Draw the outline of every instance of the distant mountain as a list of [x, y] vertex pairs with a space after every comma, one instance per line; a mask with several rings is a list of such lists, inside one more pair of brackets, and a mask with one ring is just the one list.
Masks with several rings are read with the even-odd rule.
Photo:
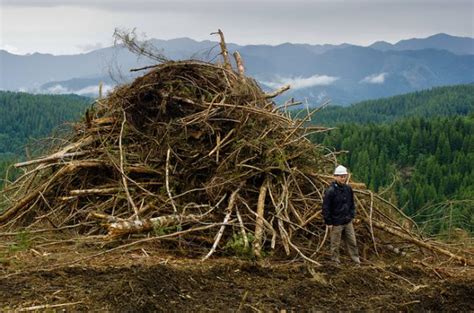
[[394, 50], [400, 51], [403, 50], [418, 50], [429, 49], [446, 50], [459, 55], [474, 54], [474, 38], [464, 37], [457, 37], [442, 33], [440, 33], [429, 37], [420, 39], [419, 38], [398, 41], [395, 45], [384, 41], [377, 42], [369, 46], [370, 47], [381, 51]]
[[[474, 55], [459, 56], [443, 50], [393, 51], [380, 51], [369, 48], [352, 46], [352, 47], [334, 49], [307, 61], [299, 61], [305, 65], [295, 70], [293, 75], [287, 72], [280, 75], [287, 77], [279, 80], [280, 84], [287, 83], [297, 85], [305, 82], [309, 86], [305, 88], [295, 88], [284, 96], [292, 96], [298, 99], [306, 99], [311, 103], [317, 103], [327, 96], [335, 104], [348, 104], [364, 100], [390, 96], [438, 86], [461, 84], [474, 82]], [[258, 78], [263, 73], [251, 73]], [[265, 82], [270, 78], [259, 80]], [[272, 69], [272, 64], [266, 66]], [[272, 83], [276, 80], [269, 79]]]
[[[470, 83], [474, 81], [474, 54], [460, 55], [449, 52], [456, 46], [454, 42], [464, 42], [465, 38], [449, 36], [445, 42], [445, 49], [429, 48], [428, 43], [436, 41], [438, 35], [423, 39], [413, 39], [422, 50], [415, 49], [401, 50], [401, 47], [415, 47], [414, 43], [410, 44], [401, 42], [390, 49], [390, 44], [379, 42], [370, 47], [363, 47], [346, 44], [336, 45], [283, 44], [275, 46], [263, 45], [240, 46], [232, 43], [228, 44], [228, 50], [232, 52], [238, 50], [243, 57], [247, 74], [255, 78], [265, 90], [274, 89], [289, 83], [293, 88], [277, 101], [283, 101], [291, 97], [308, 101], [311, 105], [315, 105], [325, 98], [329, 98], [335, 103], [344, 105], [363, 100], [389, 96], [438, 86]], [[11, 54], [0, 50], [0, 90], [20, 90], [39, 93], [75, 93], [83, 95], [93, 95], [97, 93], [99, 81], [103, 81], [105, 92], [117, 84], [128, 82], [144, 72], [131, 73], [129, 69], [153, 64], [153, 61], [134, 55], [122, 47], [109, 47], [84, 54], [61, 56], [37, 53], [23, 56]], [[158, 52], [173, 60], [190, 58], [214, 62], [220, 59], [220, 49], [217, 42], [209, 41], [197, 41], [187, 38], [181, 38], [170, 40], [160, 40], [154, 39], [150, 41]], [[423, 48], [420, 42], [427, 45]]]

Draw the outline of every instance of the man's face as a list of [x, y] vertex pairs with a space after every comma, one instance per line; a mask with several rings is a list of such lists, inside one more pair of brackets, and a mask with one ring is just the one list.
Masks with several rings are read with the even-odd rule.
[[345, 184], [347, 180], [347, 175], [336, 175], [334, 176], [336, 181], [337, 181], [337, 183], [341, 184]]

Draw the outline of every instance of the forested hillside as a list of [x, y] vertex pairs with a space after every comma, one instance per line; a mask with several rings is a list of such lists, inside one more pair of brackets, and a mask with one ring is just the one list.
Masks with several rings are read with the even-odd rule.
[[36, 95], [25, 93], [0, 91], [0, 173], [3, 177], [6, 165], [24, 154], [24, 146], [32, 140], [49, 136], [54, 129], [65, 122], [77, 119], [91, 103], [91, 99], [74, 95]]
[[474, 84], [462, 85], [435, 88], [387, 98], [360, 102], [349, 107], [329, 106], [315, 115], [313, 119], [313, 123], [328, 125], [334, 125], [344, 123], [375, 123], [390, 122], [401, 118], [410, 117], [422, 117], [426, 118], [438, 116], [444, 116], [465, 115], [474, 110]]
[[324, 111], [319, 114], [326, 125], [338, 127], [326, 135], [313, 136], [312, 139], [336, 150], [348, 151], [341, 155], [339, 161], [349, 167], [356, 178], [365, 183], [374, 191], [381, 192], [401, 207], [430, 233], [447, 233], [447, 229], [462, 228], [474, 234], [474, 85], [464, 85], [461, 86], [446, 87], [389, 98], [360, 103], [350, 108]]

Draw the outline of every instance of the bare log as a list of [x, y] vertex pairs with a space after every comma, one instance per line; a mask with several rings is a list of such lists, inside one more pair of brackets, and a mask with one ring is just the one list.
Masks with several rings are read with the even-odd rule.
[[266, 177], [260, 188], [257, 206], [257, 219], [255, 225], [255, 237], [253, 243], [254, 253], [257, 258], [261, 258], [262, 238], [263, 231], [265, 202], [268, 185], [268, 180]]
[[109, 215], [98, 213], [93, 213], [89, 215], [96, 219], [101, 219], [106, 221], [105, 227], [108, 229], [108, 238], [115, 238], [134, 233], [145, 233], [157, 229], [175, 226], [191, 222], [197, 222], [202, 219], [202, 215], [196, 215], [192, 214], [186, 215], [170, 215], [147, 219], [133, 220], [125, 220]]
[[238, 72], [241, 78], [241, 79], [245, 79], [245, 70], [242, 59], [239, 52], [237, 51], [236, 50], [233, 54], [234, 57], [236, 62]]

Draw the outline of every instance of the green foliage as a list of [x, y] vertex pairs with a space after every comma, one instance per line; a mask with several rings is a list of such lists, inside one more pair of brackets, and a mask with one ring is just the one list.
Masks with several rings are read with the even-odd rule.
[[181, 225], [173, 225], [171, 226], [164, 227], [160, 226], [155, 226], [153, 230], [155, 236], [162, 236], [167, 234], [181, 231], [182, 229]]
[[23, 251], [29, 249], [31, 245], [30, 236], [30, 234], [26, 231], [22, 231], [16, 235], [16, 243], [13, 244], [9, 246], [9, 248], [10, 252], [14, 252]]
[[0, 91], [0, 178], [5, 178], [6, 169], [18, 158], [22, 158], [24, 154], [24, 146], [36, 139], [45, 137], [50, 135], [55, 128], [67, 121], [77, 120], [80, 116], [91, 103], [91, 99], [74, 95], [36, 95], [25, 93]]
[[[14, 180], [19, 174], [20, 170], [13, 167], [11, 165], [18, 161], [18, 157], [12, 154], [0, 154], [0, 187], [3, 187], [5, 184], [5, 182]], [[0, 210], [1, 212], [1, 207]]]
[[253, 258], [254, 256], [252, 248], [252, 243], [254, 239], [254, 238], [253, 234], [249, 233], [247, 233], [247, 239], [249, 244], [246, 248], [245, 246], [245, 242], [244, 237], [241, 233], [238, 234], [234, 233], [232, 237], [227, 242], [224, 247], [224, 250], [230, 251], [233, 255], [236, 255], [242, 257], [249, 258]]
[[448, 200], [432, 205], [426, 206], [416, 212], [414, 216], [415, 219], [421, 221], [419, 224], [427, 233], [436, 234], [446, 239], [452, 239], [458, 237], [459, 233], [473, 234], [474, 232], [474, 210], [474, 199], [467, 200]]

